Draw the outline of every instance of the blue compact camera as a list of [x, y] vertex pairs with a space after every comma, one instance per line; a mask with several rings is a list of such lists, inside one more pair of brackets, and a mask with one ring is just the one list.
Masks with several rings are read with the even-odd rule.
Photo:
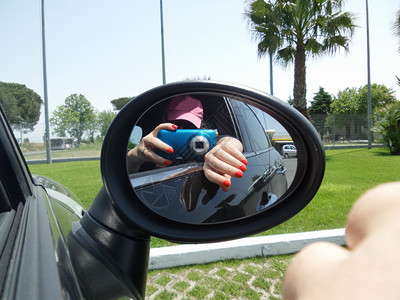
[[157, 137], [164, 142], [173, 148], [174, 152], [170, 154], [158, 150], [157, 154], [167, 159], [179, 164], [182, 163], [186, 163], [192, 161], [200, 161], [204, 160], [204, 155], [216, 145], [217, 137], [217, 131], [212, 129], [177, 129], [176, 131], [162, 130], [159, 131]]

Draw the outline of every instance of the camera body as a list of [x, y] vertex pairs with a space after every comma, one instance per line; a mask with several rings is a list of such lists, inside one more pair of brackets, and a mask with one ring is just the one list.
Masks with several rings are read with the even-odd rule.
[[217, 131], [212, 129], [177, 129], [176, 131], [162, 130], [159, 131], [157, 137], [174, 149], [173, 153], [169, 154], [162, 151], [158, 151], [157, 154], [176, 163], [184, 163], [192, 161], [200, 161], [204, 160], [204, 155], [216, 145], [217, 137]]

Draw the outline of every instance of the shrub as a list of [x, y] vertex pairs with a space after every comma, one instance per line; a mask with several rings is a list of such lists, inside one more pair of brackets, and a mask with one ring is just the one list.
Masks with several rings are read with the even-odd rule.
[[400, 155], [400, 101], [397, 101], [391, 104], [377, 112], [375, 116], [375, 122], [374, 131], [381, 135], [380, 141], [387, 147], [391, 154], [396, 155]]

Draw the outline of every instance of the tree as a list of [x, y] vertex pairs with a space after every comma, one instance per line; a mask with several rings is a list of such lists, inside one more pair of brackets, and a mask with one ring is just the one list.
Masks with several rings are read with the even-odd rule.
[[[328, 118], [328, 126], [331, 127], [341, 128], [345, 126], [354, 128], [360, 134], [363, 132], [362, 128], [366, 128], [368, 119], [367, 112], [367, 104], [368, 86], [366, 85], [357, 89], [355, 88], [347, 88], [339, 92], [337, 96], [333, 101], [330, 107], [331, 108], [331, 112]], [[394, 94], [394, 91], [383, 85], [375, 84], [371, 84], [371, 94], [372, 114], [379, 110], [396, 101]]]
[[[358, 89], [354, 88], [347, 88], [343, 91], [339, 91], [337, 98], [333, 102], [331, 106], [331, 112], [337, 114], [348, 114], [367, 115], [368, 84]], [[382, 108], [389, 104], [393, 103], [396, 99], [395, 95], [393, 90], [388, 88], [384, 85], [376, 84], [371, 84], [371, 97], [372, 111], [373, 113], [377, 110]]]
[[373, 129], [377, 133], [381, 134], [381, 141], [389, 150], [391, 154], [396, 155], [400, 155], [400, 101], [397, 101], [378, 111], [375, 116], [375, 125]]
[[121, 97], [123, 98], [118, 98], [110, 101], [113, 106], [115, 108], [113, 109], [118, 111], [122, 109], [124, 105], [128, 103], [128, 102], [134, 98], [130, 97]]
[[16, 124], [24, 128], [28, 128], [32, 130], [37, 123], [40, 117], [40, 109], [43, 101], [39, 95], [35, 92], [24, 85], [16, 83], [10, 83], [0, 82], [0, 102], [5, 112], [10, 123], [14, 125]]
[[315, 95], [308, 111], [310, 115], [310, 119], [322, 138], [325, 133], [326, 129], [327, 119], [333, 99], [332, 100], [332, 95], [325, 91], [323, 87], [320, 87], [318, 92], [313, 95]]
[[53, 113], [50, 121], [54, 128], [55, 133], [60, 136], [66, 136], [66, 132], [72, 137], [76, 138], [78, 144], [80, 144], [85, 133], [92, 133], [92, 126], [95, 122], [95, 118], [94, 109], [89, 101], [82, 95], [73, 94], [65, 99], [65, 104], [58, 107]]
[[[400, 10], [398, 11], [397, 11], [395, 20], [393, 24], [393, 31], [395, 35], [399, 40], [400, 41]], [[396, 75], [397, 83], [400, 87], [400, 78], [397, 76]], [[400, 42], [399, 44], [398, 52], [400, 53]]]
[[341, 11], [343, 0], [280, 0], [272, 1], [256, 0], [251, 2], [250, 9], [246, 14], [254, 34], [259, 39], [258, 52], [260, 56], [267, 54], [275, 54], [275, 60], [285, 65], [294, 62], [294, 107], [307, 116], [306, 99], [306, 63], [307, 55], [318, 56], [328, 53], [332, 54], [341, 48], [348, 50], [349, 42], [355, 27], [353, 22], [354, 18], [351, 13]]
[[103, 138], [104, 138], [109, 126], [117, 113], [110, 111], [103, 111], [99, 113], [97, 117], [97, 121], [99, 125], [100, 136]]
[[[393, 23], [393, 31], [394, 35], [399, 39], [400, 42], [400, 10], [396, 12], [396, 17], [394, 22]], [[400, 44], [399, 42], [399, 46], [398, 50], [400, 54]]]

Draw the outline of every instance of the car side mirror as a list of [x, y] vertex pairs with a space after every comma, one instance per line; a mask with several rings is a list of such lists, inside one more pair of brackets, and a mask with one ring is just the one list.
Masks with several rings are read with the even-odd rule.
[[[311, 123], [296, 110], [281, 100], [255, 90], [235, 85], [206, 81], [204, 82], [184, 82], [165, 85], [153, 89], [138, 96], [126, 105], [117, 115], [111, 125], [105, 138], [101, 156], [101, 169], [104, 185], [111, 209], [120, 222], [108, 222], [109, 217], [104, 215], [108, 210], [98, 211], [94, 202], [88, 213], [95, 219], [104, 225], [118, 231], [121, 225], [125, 233], [134, 235], [138, 232], [177, 242], [212, 242], [232, 239], [263, 231], [273, 227], [292, 217], [305, 207], [317, 192], [323, 177], [325, 166], [324, 150], [319, 136]], [[181, 206], [183, 210], [172, 209], [168, 211], [157, 209], [157, 205], [152, 205], [151, 197], [160, 197], [159, 191], [164, 191], [165, 201], [169, 201], [167, 193], [171, 192], [164, 183], [173, 181], [174, 176], [180, 178], [180, 182], [198, 172], [198, 164], [170, 170], [165, 175], [166, 169], [160, 169], [150, 172], [128, 174], [126, 157], [133, 130], [143, 120], [148, 121], [150, 117], [155, 125], [163, 116], [148, 114], [151, 109], [174, 97], [188, 94], [196, 96], [204, 101], [208, 97], [212, 99], [234, 99], [240, 111], [241, 104], [245, 104], [262, 112], [269, 117], [273, 127], [266, 129], [283, 129], [296, 148], [297, 152], [296, 166], [291, 166], [293, 175], [288, 185], [288, 189], [270, 206], [257, 210], [257, 202], [244, 214], [235, 217], [218, 219], [215, 214], [224, 214], [223, 210], [205, 213], [204, 218], [196, 218], [196, 210], [185, 213], [181, 203], [173, 203], [177, 207]], [[255, 188], [250, 186], [245, 187], [249, 193], [254, 192]], [[241, 119], [249, 119], [245, 114]], [[251, 139], [251, 134], [247, 134], [247, 139]], [[266, 160], [258, 163], [266, 165]], [[156, 185], [164, 187], [156, 190]], [[171, 200], [177, 202], [179, 196]], [[215, 221], [205, 221], [213, 217]], [[232, 118], [239, 122], [234, 114]], [[259, 141], [248, 141], [255, 144]], [[174, 193], [181, 194], [179, 189]], [[146, 191], [145, 185], [151, 189]], [[215, 202], [214, 206], [222, 204]], [[221, 202], [226, 199], [218, 198]], [[277, 139], [275, 147], [279, 144]], [[161, 179], [158, 174], [162, 173]], [[239, 184], [240, 179], [235, 181]]]
[[[153, 236], [179, 243], [199, 243], [223, 241], [247, 236], [267, 230], [291, 218], [299, 212], [312, 200], [322, 181], [325, 168], [325, 154], [319, 135], [310, 122], [298, 111], [283, 101], [256, 90], [236, 85], [207, 81], [189, 81], [164, 85], [150, 90], [134, 98], [118, 113], [109, 128], [104, 141], [101, 156], [101, 168], [103, 187], [83, 218], [75, 236], [88, 235], [105, 249], [125, 274], [136, 276], [138, 268], [144, 271], [147, 266], [133, 260], [132, 256], [148, 255], [149, 237]], [[141, 165], [132, 172], [127, 161], [127, 154], [155, 124], [161, 123], [166, 104], [173, 98], [186, 95], [199, 99], [204, 105], [205, 123], [215, 124], [208, 128], [217, 131], [219, 135], [233, 136], [243, 143], [245, 156], [249, 162], [245, 177], [232, 179], [231, 191], [224, 192], [205, 180], [202, 171], [203, 162], [201, 158], [177, 161], [173, 165], [163, 168], [145, 168]], [[296, 152], [295, 158], [283, 158], [282, 147], [286, 144], [294, 145]], [[136, 291], [143, 296], [144, 286], [143, 280], [136, 278]], [[125, 255], [130, 256], [131, 266], [127, 267]], [[196, 148], [205, 146], [199, 142]]]

